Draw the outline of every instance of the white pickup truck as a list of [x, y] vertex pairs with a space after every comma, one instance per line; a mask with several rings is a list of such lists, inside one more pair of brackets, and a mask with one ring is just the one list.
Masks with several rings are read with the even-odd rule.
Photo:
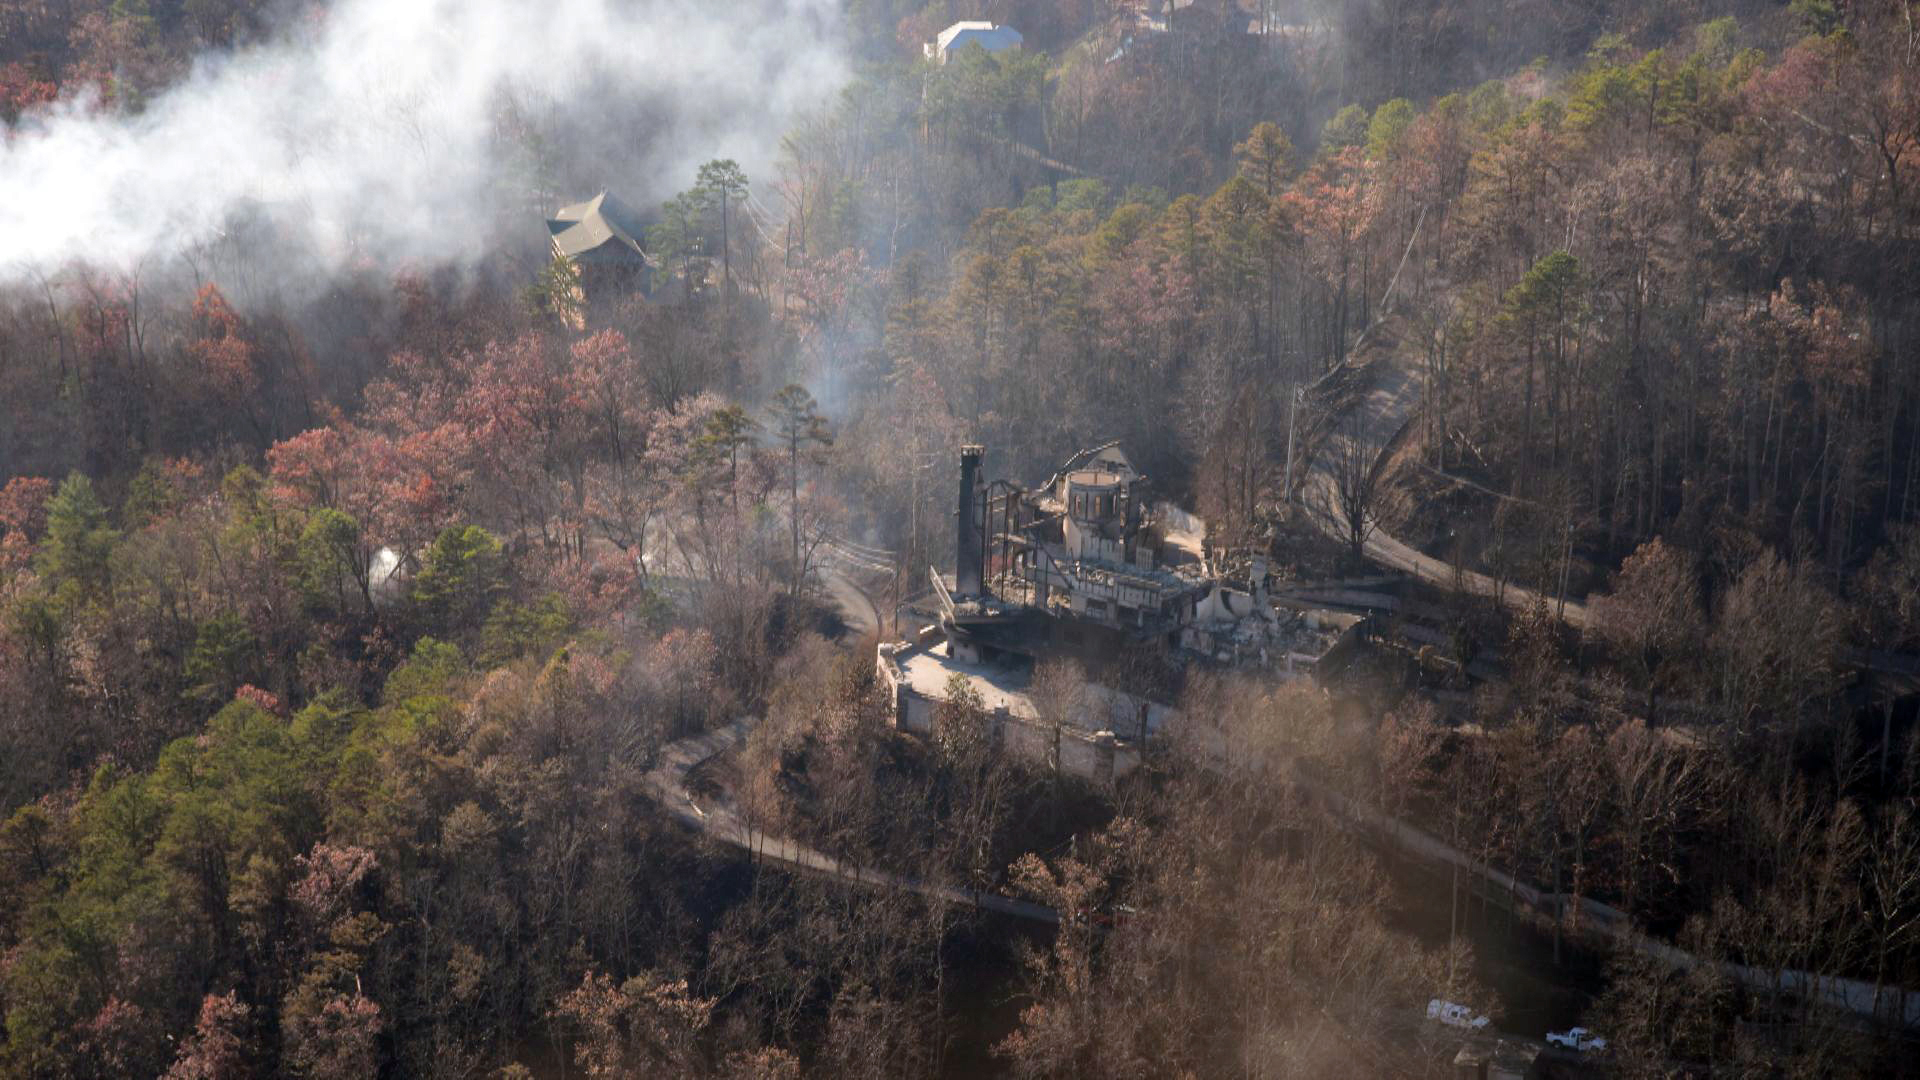
[[1491, 1022], [1486, 1015], [1475, 1015], [1469, 1007], [1432, 998], [1427, 1007], [1426, 1018], [1450, 1026], [1475, 1030], [1485, 1028]]
[[1604, 1051], [1607, 1047], [1607, 1039], [1584, 1027], [1574, 1027], [1565, 1032], [1549, 1032], [1545, 1040], [1550, 1044], [1580, 1053], [1595, 1051]]

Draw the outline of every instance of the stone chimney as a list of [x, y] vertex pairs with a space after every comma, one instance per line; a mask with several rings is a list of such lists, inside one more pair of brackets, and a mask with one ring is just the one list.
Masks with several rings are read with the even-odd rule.
[[981, 530], [983, 523], [976, 521], [975, 516], [979, 485], [979, 467], [985, 449], [980, 445], [968, 444], [962, 446], [960, 452], [960, 479], [957, 518], [955, 583], [954, 590], [955, 595], [976, 596], [982, 594], [982, 581], [984, 546]]

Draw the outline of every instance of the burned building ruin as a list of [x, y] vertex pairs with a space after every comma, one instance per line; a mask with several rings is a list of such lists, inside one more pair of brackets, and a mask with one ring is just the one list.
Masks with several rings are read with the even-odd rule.
[[1115, 441], [1076, 454], [1041, 486], [1028, 491], [1006, 480], [981, 481], [984, 447], [962, 446], [956, 516], [956, 563], [951, 576], [929, 571], [943, 630], [954, 654], [975, 663], [1062, 649], [1097, 654], [1111, 653], [1131, 643], [1156, 642], [1191, 659], [1231, 666], [1283, 666], [1288, 674], [1320, 662], [1352, 624], [1351, 617], [1289, 605], [1268, 595], [1264, 558], [1253, 558], [1243, 581], [1230, 581], [1205, 547], [1203, 522], [1153, 497], [1153, 487]]
[[1319, 674], [1339, 665], [1357, 647], [1363, 620], [1354, 615], [1321, 610], [1268, 595], [1264, 558], [1253, 558], [1244, 577], [1230, 580], [1204, 542], [1204, 522], [1162, 501], [1116, 441], [1077, 453], [1036, 489], [983, 477], [984, 446], [960, 447], [955, 522], [955, 562], [951, 574], [930, 567], [933, 621], [907, 640], [880, 646], [880, 673], [895, 695], [895, 723], [915, 732], [930, 729], [932, 708], [956, 677], [970, 685], [1009, 743], [1048, 742], [1050, 759], [1090, 776], [1112, 777], [1136, 762], [1138, 745], [1156, 732], [1172, 710], [1109, 688], [1092, 686], [1071, 733], [1081, 757], [1070, 756], [1058, 730], [1042, 739], [1037, 710], [1025, 691], [1034, 663], [1049, 656], [1079, 656], [1094, 668], [1138, 645], [1157, 647], [1187, 663], [1264, 671], [1280, 679]]

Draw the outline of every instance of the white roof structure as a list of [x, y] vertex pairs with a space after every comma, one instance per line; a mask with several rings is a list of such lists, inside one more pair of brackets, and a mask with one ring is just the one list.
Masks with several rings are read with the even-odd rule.
[[[990, 665], [976, 664], [942, 655], [939, 647], [882, 646], [881, 656], [891, 661], [899, 677], [914, 693], [933, 702], [947, 700], [952, 678], [957, 675], [978, 695], [985, 710], [1006, 709], [1011, 717], [1034, 720], [1042, 714], [1031, 693], [1031, 674]], [[1064, 720], [1088, 733], [1125, 727], [1125, 718], [1137, 717], [1142, 703], [1148, 706], [1147, 731], [1156, 733], [1172, 718], [1174, 710], [1097, 683], [1090, 683]]]
[[926, 58], [944, 64], [953, 52], [970, 44], [977, 44], [990, 53], [1019, 48], [1023, 45], [1023, 36], [1012, 27], [996, 25], [986, 21], [959, 21], [940, 33], [934, 42], [927, 43], [924, 48]]

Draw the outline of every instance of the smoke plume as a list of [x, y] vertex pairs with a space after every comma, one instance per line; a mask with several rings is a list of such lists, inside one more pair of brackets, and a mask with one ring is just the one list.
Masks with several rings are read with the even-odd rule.
[[74, 99], [23, 118], [0, 142], [0, 279], [77, 260], [120, 271], [224, 244], [247, 243], [256, 259], [283, 249], [321, 267], [467, 263], [491, 249], [505, 228], [538, 229], [541, 212], [610, 187], [638, 207], [689, 185], [699, 161], [732, 156], [759, 179], [771, 164], [781, 135], [799, 112], [822, 102], [845, 81], [837, 0], [335, 0], [269, 42], [201, 57], [187, 77], [131, 115]]

